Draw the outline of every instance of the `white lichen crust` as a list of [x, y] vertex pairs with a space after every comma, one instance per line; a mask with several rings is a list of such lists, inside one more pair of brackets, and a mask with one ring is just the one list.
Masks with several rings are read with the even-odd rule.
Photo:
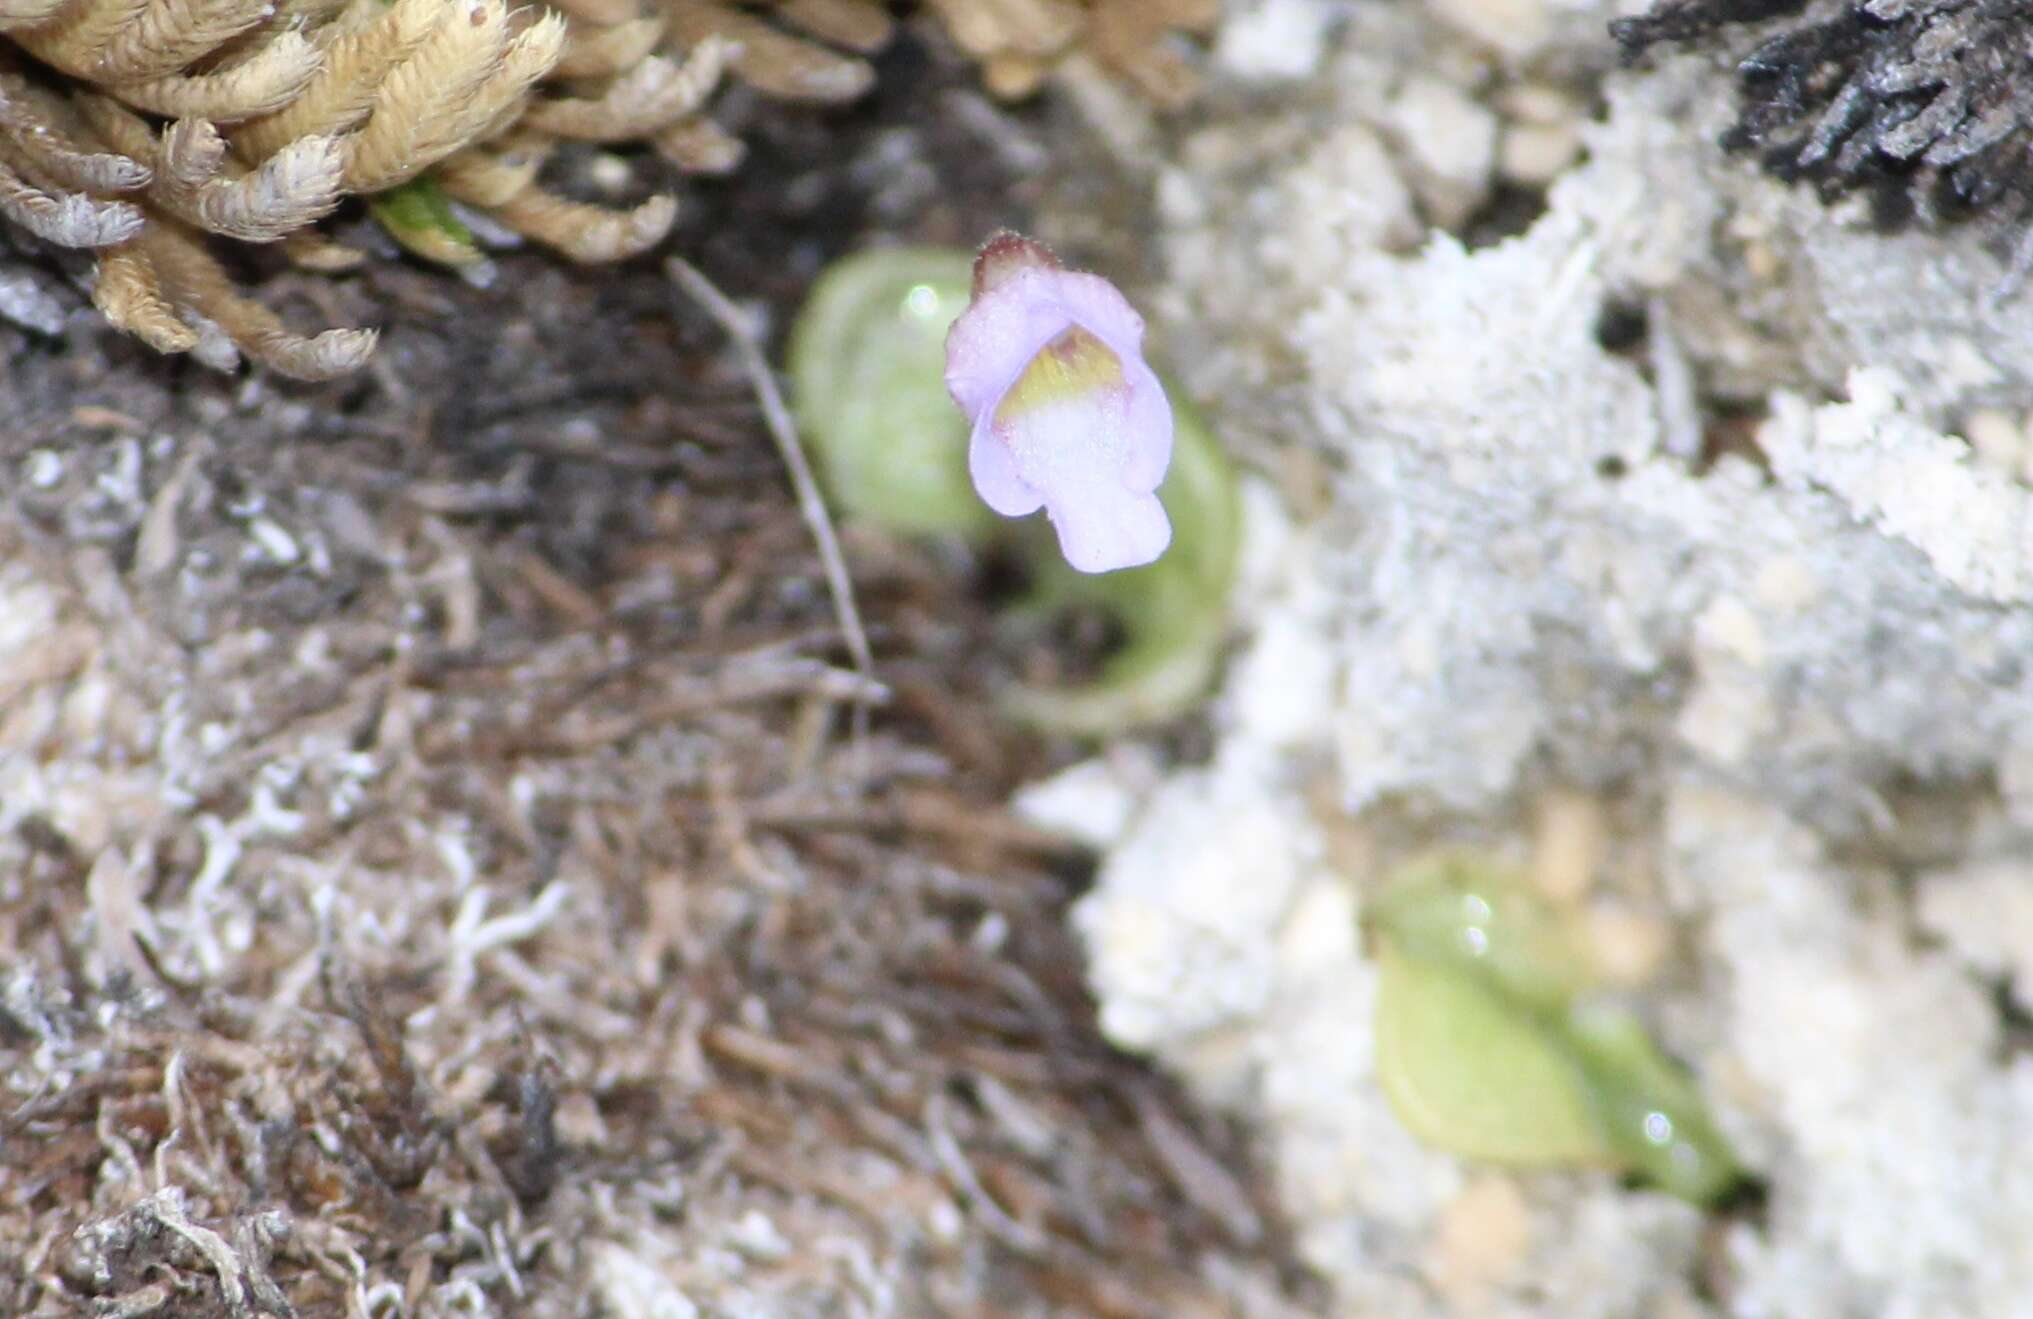
[[[2020, 1314], [2033, 1278], [2033, 1178], [2012, 1152], [2033, 1103], [2033, 1070], [2000, 1017], [1998, 988], [2033, 967], [2007, 931], [2033, 928], [2024, 855], [2033, 823], [2033, 524], [2026, 419], [2033, 402], [2033, 297], [1994, 298], [2005, 268], [1979, 235], [1882, 234], [1720, 151], [1729, 84], [1698, 58], [1607, 77], [1607, 118], [1570, 125], [1586, 147], [1522, 234], [1474, 249], [1430, 226], [1488, 203], [1502, 165], [1478, 166], [1440, 188], [1433, 161], [1471, 159], [1484, 127], [1436, 109], [1464, 97], [1494, 115], [1499, 140], [1556, 104], [1559, 79], [1592, 56], [1558, 34], [1514, 51], [1465, 29], [1453, 7], [1352, 16], [1305, 97], [1194, 133], [1159, 183], [1171, 277], [1153, 320], [1241, 448], [1273, 470], [1326, 473], [1317, 515], [1292, 478], [1301, 525], [1218, 707], [1214, 761], [1160, 785], [1109, 852], [1079, 915], [1107, 1028], [1260, 1124], [1305, 1253], [1351, 1314]], [[1719, 1120], [1770, 1191], [1764, 1215], [1726, 1219], [1714, 1252], [1694, 1211], [1592, 1174], [1488, 1174], [1416, 1145], [1397, 1123], [1375, 1082], [1370, 1017], [1376, 970], [1355, 929], [1366, 891], [1415, 846], [1462, 839], [1517, 860], [1529, 852], [1534, 803], [1577, 790], [1606, 804], [1602, 879], [1578, 900], [1671, 925], [1673, 952], [1639, 998], [1662, 1043], [1693, 1065]], [[1230, 73], [1276, 86], [1289, 72], [1239, 59]]]

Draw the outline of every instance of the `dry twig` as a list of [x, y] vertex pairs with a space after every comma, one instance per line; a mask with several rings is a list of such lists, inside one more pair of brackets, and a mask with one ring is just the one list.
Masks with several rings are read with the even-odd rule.
[[857, 670], [870, 686], [854, 703], [856, 742], [864, 742], [872, 697], [866, 693], [879, 691], [872, 654], [831, 517], [799, 439], [794, 422], [771, 369], [739, 309], [695, 267], [680, 257], [669, 258], [666, 272], [718, 323], [731, 339], [755, 391], [767, 427], [789, 474], [801, 513], [816, 542], [843, 637]]

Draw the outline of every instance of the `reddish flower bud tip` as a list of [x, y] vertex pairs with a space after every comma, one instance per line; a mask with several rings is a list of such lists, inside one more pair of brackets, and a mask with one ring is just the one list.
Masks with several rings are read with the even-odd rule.
[[1011, 277], [1026, 269], [1062, 269], [1062, 264], [1044, 244], [1004, 229], [993, 235], [979, 250], [974, 264], [972, 294], [977, 299], [1005, 283]]

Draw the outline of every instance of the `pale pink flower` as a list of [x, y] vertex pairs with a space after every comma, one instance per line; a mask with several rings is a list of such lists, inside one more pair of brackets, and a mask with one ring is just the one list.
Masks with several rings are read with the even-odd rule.
[[1174, 420], [1163, 387], [1142, 356], [1143, 321], [1111, 283], [1097, 275], [1068, 271], [1040, 244], [1007, 232], [988, 241], [976, 259], [972, 303], [952, 326], [947, 341], [947, 389], [972, 423], [968, 462], [974, 486], [991, 509], [1011, 518], [1046, 509], [1068, 563], [1082, 572], [1097, 573], [1149, 564], [1169, 546], [1171, 527], [1156, 494], [1170, 461]]

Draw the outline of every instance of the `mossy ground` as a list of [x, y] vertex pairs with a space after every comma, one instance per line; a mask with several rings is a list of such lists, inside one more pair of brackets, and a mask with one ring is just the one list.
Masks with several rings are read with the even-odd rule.
[[[75, 318], [58, 339], [0, 327], [0, 607], [15, 619], [0, 657], [0, 1227], [0, 1313], [641, 1313], [665, 1284], [714, 1314], [1213, 1314], [1269, 1308], [1296, 1285], [1264, 1190], [1236, 1133], [1099, 1038], [1064, 915], [1083, 865], [1001, 812], [1007, 790], [1054, 754], [986, 718], [999, 650], [966, 577], [919, 549], [850, 538], [849, 553], [889, 695], [864, 746], [844, 736], [854, 690], [814, 553], [732, 355], [652, 265], [588, 272], [521, 252], [487, 290], [390, 258], [347, 280], [272, 274], [261, 295], [387, 330], [378, 360], [358, 379], [316, 388], [210, 374]], [[994, 110], [946, 58], [907, 42], [874, 103], [837, 120], [733, 106], [756, 158], [718, 191], [691, 190], [679, 241], [729, 293], [760, 298], [778, 328], [827, 256], [884, 236], [956, 243], [1021, 217], [1049, 170], [1055, 132], [1044, 113]]]

